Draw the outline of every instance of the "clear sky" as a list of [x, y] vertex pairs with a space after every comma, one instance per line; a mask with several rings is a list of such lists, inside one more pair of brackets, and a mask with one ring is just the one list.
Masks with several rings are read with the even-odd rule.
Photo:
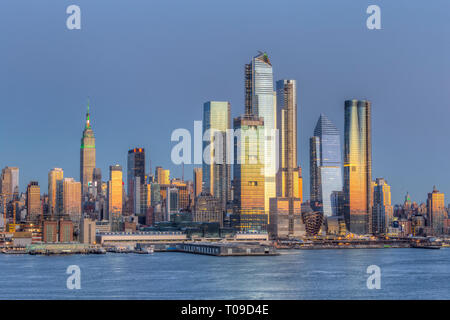
[[[423, 202], [435, 183], [439, 190], [450, 194], [449, 128], [450, 104], [450, 0], [370, 0], [276, 0], [230, 0], [224, 1], [206, 0], [1, 0], [0, 9], [0, 166], [20, 166], [20, 190], [24, 191], [29, 180], [38, 180], [44, 192], [47, 187], [47, 172], [54, 167], [62, 167], [67, 177], [79, 178], [79, 152], [87, 99], [91, 98], [91, 120], [97, 141], [97, 165], [107, 180], [109, 165], [119, 163], [126, 169], [127, 149], [144, 146], [154, 166], [161, 165], [180, 177], [182, 168], [171, 164], [170, 151], [174, 144], [170, 140], [171, 132], [178, 127], [193, 130], [193, 120], [201, 120], [203, 103], [208, 100], [229, 100], [234, 117], [244, 112], [244, 66], [258, 50], [267, 51], [273, 64], [274, 80], [289, 78], [298, 80], [299, 130], [299, 159], [303, 170], [305, 199], [309, 198], [309, 140], [320, 113], [324, 112], [343, 133], [344, 126], [344, 100], [355, 98], [372, 100], [373, 106], [373, 177], [384, 177], [392, 187], [393, 202], [400, 203], [408, 190], [414, 201]], [[66, 9], [71, 3], [81, 6], [81, 30], [68, 30]], [[368, 30], [366, 8], [371, 4], [380, 5], [382, 30]], [[185, 177], [192, 178], [192, 166], [185, 166]]]

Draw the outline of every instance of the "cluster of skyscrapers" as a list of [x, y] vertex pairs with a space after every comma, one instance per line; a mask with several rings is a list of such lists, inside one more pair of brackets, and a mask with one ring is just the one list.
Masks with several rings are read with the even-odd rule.
[[88, 103], [80, 150], [80, 180], [65, 176], [62, 168], [51, 169], [48, 174], [48, 193], [42, 196], [38, 182], [31, 180], [24, 195], [19, 193], [19, 168], [5, 167], [1, 175], [1, 189], [4, 230], [32, 232], [44, 242], [73, 241], [73, 235], [81, 234], [80, 239], [95, 239], [85, 236], [85, 230], [108, 231], [132, 231], [158, 227], [175, 228], [176, 224], [183, 224], [185, 230], [199, 224], [217, 224], [219, 228], [246, 231], [268, 232], [274, 238], [301, 237], [311, 232], [305, 225], [316, 225], [309, 220], [318, 221], [316, 231], [338, 234], [349, 232], [357, 234], [386, 234], [391, 232], [440, 234], [450, 230], [447, 209], [444, 204], [444, 195], [435, 189], [429, 194], [425, 208], [411, 203], [409, 197], [401, 208], [392, 206], [390, 187], [383, 178], [372, 179], [372, 147], [371, 102], [364, 100], [348, 100], [343, 104], [344, 130], [344, 145], [342, 149], [340, 132], [325, 114], [320, 115], [310, 140], [310, 200], [304, 202], [302, 170], [298, 160], [298, 128], [297, 81], [290, 78], [274, 81], [272, 64], [267, 54], [260, 52], [244, 67], [245, 99], [244, 113], [238, 117], [231, 119], [231, 104], [227, 101], [209, 101], [203, 104], [203, 166], [194, 170], [193, 181], [184, 181], [184, 166], [182, 179], [171, 179], [169, 170], [157, 166], [153, 175], [151, 167], [147, 172], [145, 148], [138, 147], [128, 150], [125, 186], [122, 166], [113, 164], [109, 168], [109, 180], [103, 181], [101, 171], [96, 164], [96, 147]]

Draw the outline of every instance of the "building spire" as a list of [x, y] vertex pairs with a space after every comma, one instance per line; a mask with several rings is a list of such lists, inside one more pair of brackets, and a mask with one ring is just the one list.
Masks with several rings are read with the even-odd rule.
[[90, 128], [91, 127], [90, 124], [90, 99], [88, 98], [87, 106], [86, 121], [86, 129]]

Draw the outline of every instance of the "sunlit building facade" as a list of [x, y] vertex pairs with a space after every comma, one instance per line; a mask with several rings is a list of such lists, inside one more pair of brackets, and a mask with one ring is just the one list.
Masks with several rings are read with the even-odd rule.
[[68, 215], [72, 221], [80, 222], [81, 217], [81, 212], [82, 214], [81, 205], [81, 183], [76, 181], [72, 178], [63, 178], [63, 211], [64, 215]]
[[196, 198], [202, 191], [203, 181], [202, 175], [203, 176], [202, 171], [203, 173], [202, 168], [194, 168], [193, 172], [193, 176], [194, 182], [193, 181], [194, 187], [194, 194]]
[[310, 138], [310, 199], [312, 204], [318, 203], [317, 209], [323, 213], [327, 217], [338, 214], [335, 209], [333, 212], [333, 207], [332, 198], [333, 192], [337, 192], [342, 191], [342, 175], [341, 156], [340, 137], [339, 132], [332, 122], [323, 114], [321, 114], [314, 130], [314, 136]]
[[170, 184], [170, 170], [164, 169], [162, 167], [158, 166], [155, 169], [155, 178], [157, 183], [161, 185], [162, 184]]
[[108, 217], [110, 221], [117, 219], [122, 216], [123, 204], [123, 178], [122, 167], [119, 165], [110, 166], [110, 179], [108, 182]]
[[86, 120], [85, 127], [81, 141], [80, 156], [80, 179], [82, 186], [82, 196], [84, 197], [88, 192], [89, 184], [92, 184], [93, 178], [94, 169], [96, 166], [96, 153], [95, 138], [94, 133], [91, 126], [90, 119], [90, 108], [88, 103], [86, 116]]
[[42, 207], [40, 195], [40, 186], [39, 186], [37, 181], [32, 181], [28, 184], [26, 197], [27, 205], [27, 220], [30, 221], [39, 221], [42, 217]]
[[269, 199], [276, 196], [276, 163], [277, 159], [276, 152], [276, 126], [277, 122], [276, 115], [276, 96], [274, 91], [273, 78], [273, 72], [272, 65], [267, 53], [260, 52], [257, 56], [253, 57], [250, 63], [245, 66], [245, 113], [257, 117], [262, 118], [264, 122], [265, 137], [258, 142], [262, 144], [263, 148], [265, 162], [264, 171], [265, 180], [264, 184], [265, 188], [265, 213], [269, 215]]
[[444, 221], [447, 217], [445, 205], [445, 195], [437, 190], [436, 186], [434, 186], [432, 193], [428, 193], [427, 204], [427, 214], [428, 224], [432, 229], [435, 235], [443, 234], [444, 226]]
[[5, 203], [7, 203], [13, 199], [13, 198], [18, 196], [19, 190], [19, 168], [15, 167], [8, 167], [8, 166], [2, 169], [1, 178], [0, 190], [4, 198], [1, 200], [5, 200]]
[[231, 129], [231, 121], [230, 114], [231, 112], [230, 103], [226, 101], [209, 101], [204, 104], [203, 111], [203, 153], [204, 157], [202, 170], [203, 180], [203, 190], [211, 194], [219, 200], [222, 210], [225, 210], [227, 202], [230, 198], [231, 182], [230, 177], [231, 165], [227, 161], [227, 130]]
[[391, 203], [391, 188], [383, 178], [377, 178], [375, 182], [373, 194], [372, 222], [372, 233], [377, 234], [382, 234], [387, 233], [390, 226], [393, 220], [393, 207]]
[[277, 128], [279, 129], [278, 156], [278, 160], [279, 166], [276, 177], [276, 196], [270, 199], [269, 231], [273, 237], [297, 237], [303, 235], [305, 231], [301, 214], [302, 192], [302, 182], [301, 169], [298, 164], [297, 153], [297, 89], [295, 80], [280, 80], [276, 82], [277, 94]]
[[366, 234], [372, 230], [371, 226], [372, 222], [371, 216], [372, 212], [371, 206], [372, 200], [371, 188], [372, 180], [372, 157], [371, 134], [371, 102], [364, 100], [347, 100], [345, 103], [344, 166], [344, 216], [348, 230], [353, 233], [360, 234]]
[[64, 174], [63, 169], [59, 168], [54, 168], [49, 171], [48, 176], [48, 186], [49, 210], [49, 214], [50, 216], [54, 216], [59, 215], [62, 209], [61, 206], [58, 206], [58, 181], [62, 181], [64, 177]]
[[265, 181], [264, 170], [264, 145], [259, 142], [264, 138], [264, 121], [260, 118], [250, 115], [245, 115], [234, 119], [234, 129], [236, 134], [234, 138], [234, 198], [235, 204], [233, 225], [242, 231], [255, 230], [267, 230], [268, 216], [265, 211], [265, 192], [264, 185]]

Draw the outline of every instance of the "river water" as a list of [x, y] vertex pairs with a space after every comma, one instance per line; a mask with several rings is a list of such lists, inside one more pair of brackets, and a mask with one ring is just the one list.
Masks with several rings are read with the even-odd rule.
[[[245, 257], [220, 257], [171, 252], [147, 255], [129, 254], [83, 255], [59, 256], [0, 255], [0, 299], [450, 299], [450, 249], [445, 248], [438, 250], [389, 248], [385, 249], [294, 250], [284, 250], [279, 256]], [[68, 290], [66, 282], [69, 276], [66, 272], [69, 265], [78, 265], [81, 271], [80, 281], [81, 289]], [[369, 275], [366, 268], [371, 265], [378, 265], [381, 271], [381, 288], [369, 290], [366, 283]]]

